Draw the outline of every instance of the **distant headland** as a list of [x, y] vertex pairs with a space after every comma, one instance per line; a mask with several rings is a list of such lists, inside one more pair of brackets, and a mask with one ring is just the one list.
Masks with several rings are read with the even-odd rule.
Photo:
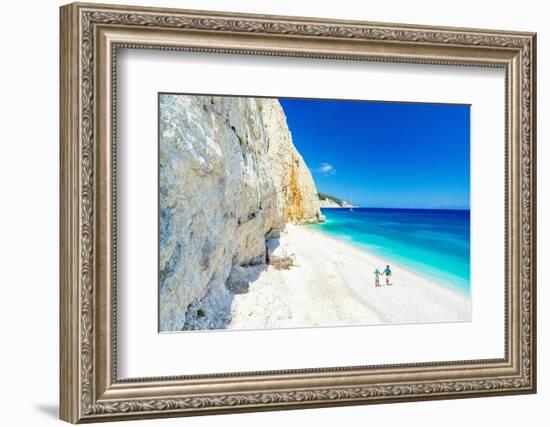
[[350, 202], [325, 193], [318, 192], [319, 204], [321, 208], [352, 208], [357, 207]]

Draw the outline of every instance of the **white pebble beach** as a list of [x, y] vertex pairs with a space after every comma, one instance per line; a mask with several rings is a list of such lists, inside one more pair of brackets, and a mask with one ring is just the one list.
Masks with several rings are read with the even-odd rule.
[[377, 268], [383, 270], [388, 261], [350, 244], [327, 235], [310, 227], [288, 224], [280, 238], [278, 251], [295, 257], [294, 265], [286, 270], [277, 270], [271, 265], [253, 274], [247, 292], [235, 295], [232, 303], [230, 329], [300, 328], [305, 327], [443, 322], [462, 322], [471, 320], [471, 304], [469, 295], [436, 282], [391, 262], [393, 286], [385, 286], [385, 276], [380, 278], [381, 287], [375, 287], [373, 271]]

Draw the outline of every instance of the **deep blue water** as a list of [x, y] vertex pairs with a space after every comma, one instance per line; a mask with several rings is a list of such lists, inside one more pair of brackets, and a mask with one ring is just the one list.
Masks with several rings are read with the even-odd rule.
[[[466, 293], [470, 291], [470, 210], [401, 209], [355, 208], [352, 212], [345, 208], [321, 209], [328, 221], [318, 224], [310, 226], [361, 247], [382, 258], [389, 264], [393, 262], [404, 268], [415, 271], [436, 281]], [[380, 265], [381, 270], [386, 265]]]

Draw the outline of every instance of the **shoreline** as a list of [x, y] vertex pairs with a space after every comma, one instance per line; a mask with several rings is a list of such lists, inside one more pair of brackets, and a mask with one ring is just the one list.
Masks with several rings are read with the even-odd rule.
[[461, 286], [444, 283], [443, 278], [434, 277], [428, 273], [417, 270], [406, 262], [394, 259], [390, 256], [387, 258], [380, 254], [375, 253], [368, 248], [360, 243], [355, 242], [351, 239], [342, 238], [323, 231], [317, 228], [310, 227], [308, 230], [314, 233], [318, 233], [329, 239], [346, 244], [379, 259], [383, 259], [386, 264], [395, 265], [401, 265], [406, 264], [406, 267], [399, 267], [403, 270], [420, 277], [425, 280], [433, 283], [465, 296], [469, 298], [471, 294], [470, 288], [464, 290]]
[[[348, 326], [471, 321], [471, 303], [469, 295], [401, 267], [350, 243], [309, 227], [288, 224], [276, 243], [275, 254], [291, 255], [295, 258], [294, 265], [288, 269], [278, 270], [270, 265], [260, 271], [251, 270], [250, 282], [247, 293], [235, 294], [231, 309], [231, 320], [227, 329], [259, 329], [334, 326]], [[384, 276], [380, 277], [381, 287], [374, 287], [374, 268], [382, 269], [387, 264], [391, 264], [394, 286], [386, 286]]]

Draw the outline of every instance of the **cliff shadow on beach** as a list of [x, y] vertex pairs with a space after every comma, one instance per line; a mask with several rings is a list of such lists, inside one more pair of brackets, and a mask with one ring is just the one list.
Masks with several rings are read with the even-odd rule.
[[222, 290], [215, 292], [208, 290], [202, 298], [189, 305], [185, 314], [185, 320], [182, 331], [197, 330], [222, 330], [227, 328], [231, 322], [231, 311], [235, 295], [239, 295], [248, 293], [252, 284], [259, 279], [260, 275], [268, 269], [267, 263], [260, 263], [261, 264], [236, 265], [231, 268], [231, 272]]

